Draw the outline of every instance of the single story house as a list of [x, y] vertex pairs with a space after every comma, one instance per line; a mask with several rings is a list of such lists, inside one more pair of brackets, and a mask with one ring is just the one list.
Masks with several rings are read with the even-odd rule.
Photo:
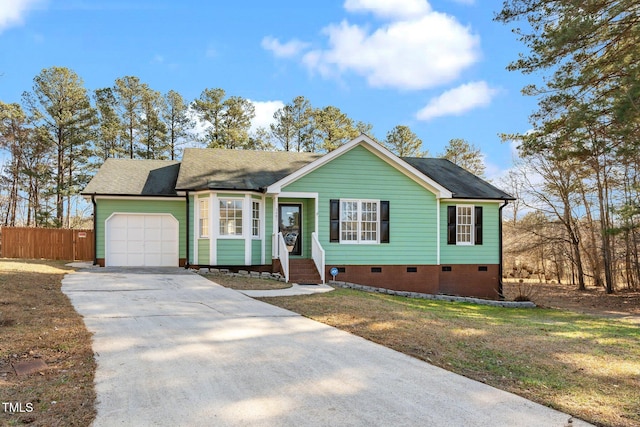
[[93, 202], [96, 249], [96, 264], [103, 266], [165, 266], [210, 267], [280, 272], [289, 280], [298, 283], [326, 282], [337, 271], [337, 280], [407, 291], [498, 298], [501, 291], [501, 261], [502, 255], [501, 212], [511, 196], [447, 160], [431, 158], [400, 158], [364, 134], [346, 144], [328, 154], [214, 149], [185, 149], [182, 161], [107, 159], [81, 194]]

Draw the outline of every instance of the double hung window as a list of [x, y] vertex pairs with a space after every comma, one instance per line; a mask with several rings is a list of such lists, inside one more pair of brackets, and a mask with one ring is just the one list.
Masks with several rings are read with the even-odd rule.
[[256, 201], [252, 201], [252, 237], [260, 237], [260, 202]]
[[243, 230], [242, 223], [243, 225], [243, 200], [237, 199], [219, 199], [220, 228], [219, 231], [221, 236], [242, 236]]
[[457, 206], [456, 236], [456, 240], [457, 244], [473, 244], [473, 236], [472, 232], [473, 228], [473, 206]]
[[482, 206], [466, 205], [451, 205], [447, 207], [447, 243], [451, 245], [482, 245], [483, 241], [483, 210]]
[[380, 205], [379, 201], [367, 200], [340, 200], [340, 242], [347, 243], [378, 243], [379, 231], [379, 209]]
[[199, 199], [199, 238], [207, 238], [209, 235], [209, 199]]

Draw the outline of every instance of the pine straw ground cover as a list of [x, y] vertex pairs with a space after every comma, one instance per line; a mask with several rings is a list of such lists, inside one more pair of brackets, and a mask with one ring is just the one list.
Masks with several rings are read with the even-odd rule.
[[249, 277], [241, 277], [224, 274], [205, 274], [204, 277], [217, 284], [237, 290], [269, 290], [290, 288], [292, 284], [269, 279], [261, 279]]
[[[94, 418], [95, 393], [93, 384], [95, 364], [91, 347], [91, 336], [87, 331], [81, 318], [61, 290], [61, 281], [64, 275], [72, 271], [61, 262], [49, 261], [24, 261], [1, 259], [0, 267], [0, 425], [67, 426], [88, 426]], [[48, 368], [31, 374], [18, 376], [12, 367], [28, 361], [44, 361]]]
[[298, 297], [264, 298], [263, 301], [285, 308], [452, 371], [568, 413], [595, 424], [605, 426], [640, 426], [640, 335], [637, 324], [628, 321], [555, 309], [511, 309], [416, 299], [341, 289], [329, 293]]

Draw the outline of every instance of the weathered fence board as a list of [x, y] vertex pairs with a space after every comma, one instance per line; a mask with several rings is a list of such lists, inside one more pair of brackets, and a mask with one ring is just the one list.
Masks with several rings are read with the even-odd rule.
[[46, 259], [55, 260], [94, 260], [94, 243], [93, 230], [59, 229], [16, 227], [1, 227], [0, 232], [1, 245], [0, 256], [7, 258]]

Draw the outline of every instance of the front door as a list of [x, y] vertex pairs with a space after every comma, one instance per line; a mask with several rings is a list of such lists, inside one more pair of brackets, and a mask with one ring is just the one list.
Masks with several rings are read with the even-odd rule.
[[302, 255], [302, 204], [279, 204], [279, 230], [283, 236], [290, 255]]

